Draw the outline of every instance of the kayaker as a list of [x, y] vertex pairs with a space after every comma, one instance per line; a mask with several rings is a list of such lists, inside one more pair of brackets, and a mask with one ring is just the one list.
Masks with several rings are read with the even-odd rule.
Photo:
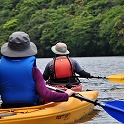
[[79, 74], [81, 77], [88, 78], [92, 77], [89, 73], [83, 70], [77, 61], [69, 57], [69, 53], [70, 53], [67, 49], [67, 45], [64, 43], [60, 42], [55, 45], [51, 47], [51, 49], [54, 54], [53, 60], [52, 60], [47, 64], [43, 73], [43, 76], [46, 81], [47, 79], [48, 84], [52, 84], [51, 85], [64, 83], [69, 84], [69, 83], [73, 84], [77, 84], [81, 82], [79, 80], [75, 75], [75, 74]]
[[67, 101], [69, 97], [70, 96], [75, 92], [71, 90], [68, 90], [64, 93], [53, 92], [47, 88], [42, 74], [36, 65], [36, 59], [35, 55], [37, 54], [37, 49], [36, 45], [32, 42], [31, 42], [28, 34], [24, 32], [20, 31], [19, 31], [12, 33], [9, 37], [8, 42], [4, 44], [1, 48], [1, 53], [2, 55], [0, 63], [0, 92], [2, 103], [2, 108], [22, 107], [29, 106], [37, 105], [39, 100], [39, 98], [45, 100], [49, 102], [56, 102]]

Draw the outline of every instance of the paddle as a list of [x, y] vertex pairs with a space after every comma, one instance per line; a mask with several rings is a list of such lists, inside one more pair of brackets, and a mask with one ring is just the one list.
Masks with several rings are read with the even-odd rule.
[[[101, 102], [101, 103], [96, 100], [96, 101], [89, 99], [84, 97], [78, 93], [73, 94], [73, 97], [78, 98], [78, 99], [86, 101], [91, 103], [95, 105], [101, 106], [107, 113], [120, 122], [124, 123], [124, 101], [118, 100], [105, 102]], [[47, 88], [48, 88], [55, 91], [60, 92], [65, 92], [65, 91], [51, 86], [47, 86]]]
[[[117, 83], [119, 83], [124, 84], [124, 74], [113, 74], [115, 75], [111, 75], [106, 77], [99, 77], [101, 76], [94, 77], [94, 76], [90, 78], [104, 79], [107, 79], [112, 82]], [[84, 77], [78, 76], [75, 77], [83, 78]]]

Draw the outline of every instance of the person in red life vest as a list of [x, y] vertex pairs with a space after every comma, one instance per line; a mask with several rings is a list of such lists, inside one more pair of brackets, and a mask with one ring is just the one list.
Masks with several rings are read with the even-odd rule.
[[36, 45], [32, 42], [31, 42], [28, 34], [24, 32], [20, 31], [19, 31], [12, 33], [9, 37], [8, 42], [4, 44], [1, 48], [1, 53], [2, 55], [0, 63], [0, 92], [2, 103], [2, 108], [22, 107], [37, 105], [39, 104], [39, 100], [45, 100], [48, 102], [56, 102], [67, 101], [69, 97], [70, 96], [75, 92], [71, 90], [70, 89], [64, 92], [66, 93], [62, 93], [54, 92], [50, 90], [46, 87], [46, 83], [43, 78], [42, 74], [36, 65], [36, 59], [35, 55], [37, 54], [37, 49]]
[[91, 77], [90, 73], [87, 72], [83, 70], [77, 61], [71, 58], [69, 58], [69, 51], [67, 49], [67, 45], [64, 43], [60, 42], [55, 45], [51, 47], [51, 49], [55, 56], [46, 66], [44, 71], [43, 74], [44, 79], [47, 80], [47, 83], [52, 85], [55, 84], [59, 84], [63, 83], [68, 84], [78, 84], [80, 83], [79, 79], [75, 76], [75, 74], [79, 74], [80, 76], [85, 78], [89, 78]]

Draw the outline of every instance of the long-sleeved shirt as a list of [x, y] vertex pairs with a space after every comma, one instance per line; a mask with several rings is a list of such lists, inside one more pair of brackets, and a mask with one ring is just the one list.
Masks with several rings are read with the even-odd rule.
[[[77, 61], [71, 58], [70, 59], [72, 63], [73, 67], [74, 74], [75, 73], [76, 73], [80, 75], [81, 77], [88, 78], [90, 77], [90, 73], [87, 72], [82, 69], [82, 68]], [[44, 72], [43, 71], [43, 76], [45, 80], [48, 80], [51, 75], [53, 72], [53, 60], [51, 60], [46, 66]], [[63, 66], [64, 66], [64, 65], [63, 64]]]
[[33, 76], [36, 83], [36, 89], [40, 97], [45, 100], [51, 102], [56, 102], [67, 101], [69, 97], [67, 93], [62, 93], [54, 92], [50, 90], [46, 87], [46, 84], [43, 78], [43, 76], [40, 70], [36, 67], [34, 67], [33, 70]]

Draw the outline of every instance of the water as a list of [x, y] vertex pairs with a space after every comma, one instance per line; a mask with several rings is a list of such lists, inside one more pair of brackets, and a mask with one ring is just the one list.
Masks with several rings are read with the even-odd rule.
[[[100, 76], [105, 77], [114, 74], [124, 73], [124, 57], [79, 57], [75, 58], [84, 69], [86, 71], [91, 73], [91, 75], [96, 76]], [[80, 79], [83, 83], [83, 89], [86, 90], [86, 89], [93, 90], [98, 90], [99, 92], [98, 100], [101, 102], [103, 101], [103, 102], [111, 100], [124, 100], [124, 84], [114, 83], [111, 82], [107, 80], [97, 79], [86, 79], [80, 78]], [[95, 106], [94, 111], [92, 112], [88, 115], [79, 120], [72, 124], [106, 124], [104, 123], [111, 124], [121, 124], [113, 118], [108, 114], [102, 108], [98, 106]], [[37, 59], [37, 63], [42, 73], [46, 65], [52, 58], [40, 58], [42, 59]]]

